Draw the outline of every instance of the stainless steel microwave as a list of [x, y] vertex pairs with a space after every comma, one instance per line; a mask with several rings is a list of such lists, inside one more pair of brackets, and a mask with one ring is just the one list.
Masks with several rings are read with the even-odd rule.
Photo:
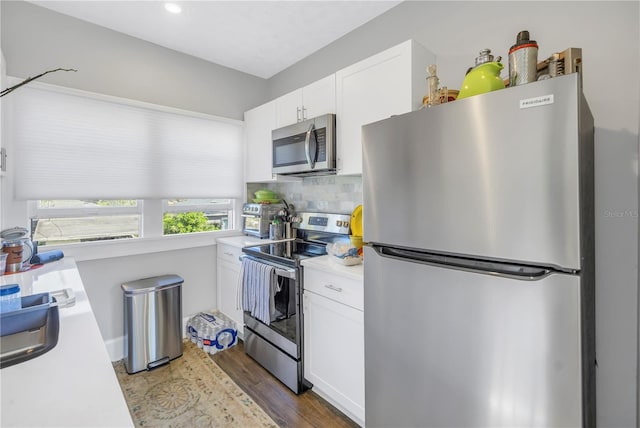
[[326, 114], [278, 129], [272, 131], [272, 172], [276, 174], [299, 175], [317, 175], [334, 174], [336, 170], [336, 114]]

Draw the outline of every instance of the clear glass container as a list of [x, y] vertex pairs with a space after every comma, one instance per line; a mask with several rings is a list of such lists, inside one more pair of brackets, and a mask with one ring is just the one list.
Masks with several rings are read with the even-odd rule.
[[0, 286], [0, 312], [4, 313], [9, 312], [20, 310], [22, 308], [20, 286], [17, 284], [9, 284], [7, 285]]

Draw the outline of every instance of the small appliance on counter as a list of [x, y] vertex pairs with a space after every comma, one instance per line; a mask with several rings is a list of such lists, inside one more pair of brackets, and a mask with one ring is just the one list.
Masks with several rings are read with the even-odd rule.
[[270, 225], [279, 212], [285, 206], [280, 203], [261, 204], [263, 203], [246, 203], [243, 205], [242, 216], [242, 231], [245, 235], [257, 237], [262, 239], [269, 237], [270, 229]]

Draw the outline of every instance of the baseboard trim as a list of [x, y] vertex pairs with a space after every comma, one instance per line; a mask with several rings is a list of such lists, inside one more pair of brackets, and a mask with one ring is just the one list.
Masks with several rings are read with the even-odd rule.
[[110, 360], [113, 362], [121, 360], [124, 358], [124, 335], [116, 338], [111, 339], [104, 342], [108, 352]]
[[315, 385], [313, 386], [312, 391], [324, 399], [339, 410], [346, 416], [361, 427], [364, 427], [364, 420], [357, 416], [347, 409], [340, 403], [332, 397], [320, 389]]

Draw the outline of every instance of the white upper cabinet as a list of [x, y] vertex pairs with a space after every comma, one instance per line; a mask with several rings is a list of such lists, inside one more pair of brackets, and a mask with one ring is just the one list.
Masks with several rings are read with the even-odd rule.
[[302, 112], [303, 100], [302, 89], [298, 89], [280, 97], [275, 100], [276, 106], [276, 128], [278, 128], [299, 122], [302, 116]]
[[366, 124], [418, 109], [427, 90], [426, 81], [428, 65], [436, 63], [434, 54], [411, 39], [403, 43], [368, 58], [297, 90], [293, 91], [265, 104], [245, 112], [245, 177], [247, 182], [258, 182], [273, 181], [277, 178], [272, 172], [272, 130], [329, 113], [336, 113], [337, 174], [342, 175], [362, 175], [362, 156], [361, 127]]
[[422, 104], [422, 100], [427, 91], [426, 81], [428, 64], [435, 64], [435, 55], [411, 39], [398, 45], [337, 72], [336, 79], [337, 173], [343, 175], [362, 174], [362, 156], [361, 127], [366, 124], [419, 109]]
[[272, 130], [276, 128], [276, 106], [274, 100], [244, 113], [245, 127], [245, 182], [260, 182], [274, 180], [275, 178], [272, 172]]
[[335, 75], [332, 74], [309, 85], [291, 92], [276, 99], [276, 128], [278, 128], [289, 125], [325, 114], [336, 112], [335, 82]]

